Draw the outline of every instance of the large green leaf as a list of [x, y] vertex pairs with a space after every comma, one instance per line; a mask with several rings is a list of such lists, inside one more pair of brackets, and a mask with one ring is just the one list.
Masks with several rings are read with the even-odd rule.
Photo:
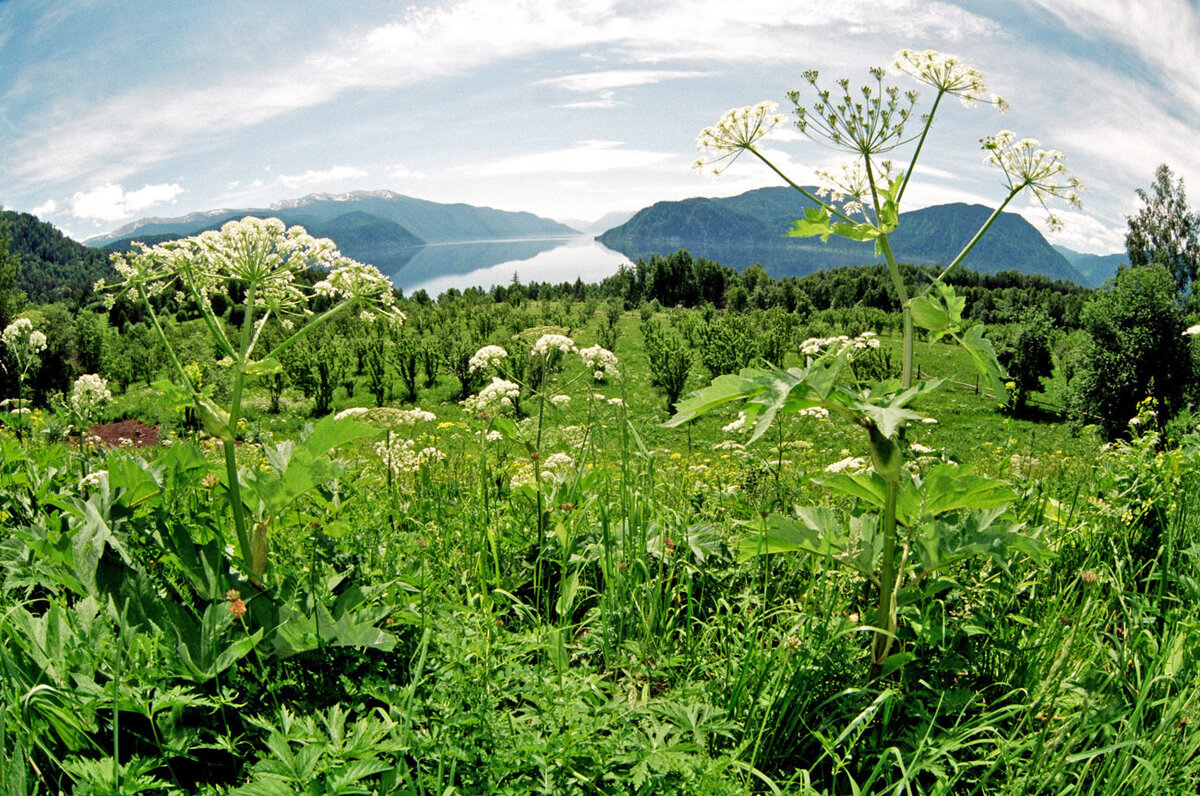
[[984, 329], [982, 325], [976, 325], [967, 330], [962, 336], [959, 341], [970, 355], [977, 370], [985, 379], [999, 401], [1003, 402], [1007, 400], [1007, 389], [1004, 383], [1007, 374], [999, 363], [995, 350], [991, 342], [984, 337]]
[[1018, 497], [1008, 483], [975, 474], [968, 468], [946, 463], [935, 466], [924, 477], [921, 488], [923, 498], [922, 513], [925, 517], [935, 517], [953, 511], [965, 509], [986, 509], [1010, 505]]
[[1023, 526], [1005, 515], [1006, 507], [999, 506], [970, 512], [957, 522], [939, 519], [923, 524], [913, 540], [912, 563], [920, 576], [924, 576], [972, 557], [985, 556], [1004, 571], [1008, 571], [1016, 553], [1040, 562], [1047, 553], [1047, 548], [1037, 539], [1021, 532]]
[[827, 208], [823, 206], [806, 208], [805, 213], [805, 218], [795, 221], [788, 235], [794, 237], [807, 237], [820, 236], [823, 241], [828, 241], [829, 236], [833, 232], [830, 214]]
[[804, 507], [796, 509], [794, 518], [772, 513], [765, 521], [765, 526], [755, 527], [756, 523], [746, 523], [747, 531], [738, 541], [738, 558], [744, 561], [759, 555], [790, 552], [803, 552], [818, 556], [837, 556], [844, 552], [848, 541], [844, 526], [832, 509], [825, 507]]

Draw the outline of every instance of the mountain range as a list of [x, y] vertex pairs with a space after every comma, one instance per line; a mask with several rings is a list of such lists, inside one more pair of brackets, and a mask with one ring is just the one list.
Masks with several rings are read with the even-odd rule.
[[[760, 262], [773, 277], [798, 276], [822, 269], [881, 262], [870, 245], [833, 236], [828, 239], [787, 237], [793, 222], [815, 203], [790, 187], [759, 188], [730, 198], [697, 198], [657, 203], [636, 213], [630, 220], [601, 234], [597, 240], [635, 260], [682, 249], [738, 269]], [[1033, 225], [1018, 214], [1003, 213], [963, 262], [964, 267], [987, 273], [1014, 269], [1095, 288], [1114, 272], [1121, 255], [1102, 257], [1053, 248]], [[920, 264], [944, 264], [950, 262], [993, 212], [985, 206], [957, 203], [928, 207], [902, 214], [899, 227], [889, 239], [899, 261]]]
[[372, 264], [389, 273], [404, 266], [422, 247], [439, 244], [531, 239], [577, 235], [578, 231], [561, 223], [526, 212], [505, 211], [459, 203], [445, 204], [410, 197], [384, 190], [331, 194], [316, 194], [275, 203], [265, 208], [223, 209], [190, 214], [176, 218], [144, 218], [104, 235], [88, 239], [86, 245], [116, 250], [128, 249], [134, 240], [151, 244], [218, 228], [228, 221], [248, 216], [275, 217], [290, 225], [301, 225], [313, 235], [332, 239], [348, 257]]

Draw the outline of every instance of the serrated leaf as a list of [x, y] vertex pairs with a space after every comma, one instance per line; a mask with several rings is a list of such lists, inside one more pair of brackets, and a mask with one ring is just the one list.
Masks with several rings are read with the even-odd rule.
[[795, 509], [795, 518], [772, 513], [765, 521], [765, 527], [754, 528], [754, 524], [750, 523], [746, 534], [738, 540], [738, 559], [744, 561], [764, 554], [794, 552], [801, 552], [819, 556], [836, 556], [844, 552], [848, 540], [842, 523], [831, 509], [824, 507], [803, 507]]
[[985, 378], [997, 399], [1002, 402], [1006, 401], [1008, 393], [1004, 381], [1008, 374], [999, 363], [995, 350], [991, 342], [984, 337], [984, 330], [982, 325], [976, 325], [967, 330], [958, 341], [967, 350], [978, 372]]
[[804, 219], [796, 220], [787, 235], [793, 237], [808, 237], [819, 236], [826, 242], [832, 232], [830, 215], [828, 209], [823, 206], [806, 208]]
[[938, 464], [927, 473], [922, 484], [924, 499], [922, 510], [923, 515], [932, 518], [948, 512], [966, 509], [985, 509], [1010, 505], [1018, 496], [1007, 483], [975, 474], [968, 469], [952, 464]]
[[862, 242], [878, 238], [881, 234], [880, 230], [873, 225], [866, 223], [839, 222], [832, 224], [831, 228], [834, 234], [852, 240]]

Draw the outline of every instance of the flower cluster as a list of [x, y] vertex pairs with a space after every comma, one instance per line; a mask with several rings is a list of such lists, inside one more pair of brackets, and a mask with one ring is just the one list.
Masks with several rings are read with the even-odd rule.
[[737, 418], [733, 421], [722, 428], [722, 432], [727, 433], [743, 433], [746, 429], [746, 415], [744, 411], [739, 411]]
[[508, 357], [508, 352], [500, 346], [496, 345], [486, 345], [478, 350], [469, 360], [469, 373], [474, 373], [480, 370], [485, 370], [499, 366], [500, 362], [504, 359]]
[[1080, 207], [1079, 191], [1083, 188], [1081, 181], [1068, 175], [1061, 151], [1041, 149], [1039, 140], [1031, 138], [1016, 139], [1015, 133], [1009, 130], [1004, 130], [980, 140], [986, 154], [983, 162], [999, 167], [1004, 173], [1007, 186], [1013, 194], [1029, 189], [1046, 210], [1051, 228], [1059, 228], [1063, 222], [1046, 208], [1046, 199], [1053, 197], [1065, 199], [1071, 207]]
[[392, 438], [388, 440], [376, 443], [375, 450], [384, 466], [397, 475], [416, 472], [423, 466], [430, 462], [445, 459], [445, 454], [431, 445], [417, 450], [415, 440], [407, 439]]
[[3, 329], [0, 333], [0, 338], [6, 347], [16, 355], [37, 355], [47, 348], [47, 339], [44, 333], [33, 328], [32, 321], [28, 318], [18, 318]]
[[363, 300], [371, 302], [381, 307], [396, 319], [403, 320], [403, 314], [394, 309], [395, 301], [392, 283], [374, 266], [356, 262], [342, 257], [327, 277], [313, 286], [315, 294], [346, 300]]
[[736, 158], [744, 150], [751, 149], [776, 126], [784, 121], [786, 117], [778, 112], [778, 103], [766, 101], [757, 104], [728, 110], [715, 125], [703, 128], [697, 139], [697, 147], [700, 154], [692, 168], [699, 172], [708, 172], [714, 177], [719, 176]]
[[565, 481], [573, 471], [575, 466], [573, 458], [565, 453], [558, 452], [548, 455], [541, 463], [541, 478], [545, 480], [553, 480], [561, 483]]
[[564, 394], [556, 394], [549, 398], [550, 402], [556, 407], [561, 409], [566, 407], [571, 401], [571, 396]]
[[548, 355], [556, 350], [564, 354], [575, 352], [576, 348], [574, 341], [570, 338], [564, 335], [552, 333], [541, 335], [531, 349], [531, 354], [535, 356], [544, 355]]
[[854, 472], [858, 472], [866, 469], [866, 458], [849, 456], [829, 465], [825, 468], [825, 472], [834, 473], [839, 473], [847, 471]]
[[470, 413], [478, 415], [496, 415], [512, 409], [519, 398], [520, 389], [517, 384], [497, 377], [493, 377], [491, 383], [485, 386], [478, 394], [463, 401], [463, 405]]
[[601, 381], [607, 377], [621, 377], [618, 368], [619, 362], [616, 356], [611, 352], [597, 344], [579, 351], [584, 366], [593, 371], [594, 381]]
[[902, 48], [894, 57], [892, 66], [895, 70], [908, 74], [917, 80], [935, 88], [940, 92], [957, 96], [965, 106], [972, 107], [981, 102], [995, 104], [1002, 113], [1008, 111], [1008, 103], [1001, 97], [989, 92], [983, 77], [979, 71], [960, 62], [956, 57], [933, 50], [918, 51]]
[[810, 356], [818, 356], [827, 350], [832, 351], [839, 356], [848, 352], [861, 351], [880, 348], [881, 343], [879, 338], [874, 332], [866, 331], [853, 338], [843, 335], [824, 338], [808, 338], [800, 344], [800, 354]]
[[97, 374], [86, 374], [79, 377], [75, 382], [69, 399], [72, 410], [81, 416], [87, 417], [101, 406], [111, 400], [112, 395], [107, 386], [106, 380]]

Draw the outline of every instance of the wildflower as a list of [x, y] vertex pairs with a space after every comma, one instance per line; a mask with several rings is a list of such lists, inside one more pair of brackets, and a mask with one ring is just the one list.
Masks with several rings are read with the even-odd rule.
[[593, 370], [594, 381], [602, 381], [606, 376], [620, 377], [620, 372], [617, 367], [619, 362], [615, 354], [597, 345], [579, 351], [584, 366]]
[[368, 407], [352, 407], [341, 411], [335, 415], [335, 420], [340, 420], [365, 415], [368, 411]]
[[111, 400], [112, 396], [105, 379], [97, 374], [85, 374], [77, 379], [74, 383], [70, 399], [71, 408], [77, 413], [86, 416], [103, 404]]
[[739, 411], [738, 416], [735, 420], [720, 429], [725, 433], [743, 433], [745, 430], [746, 416], [744, 411]]
[[500, 346], [494, 345], [488, 345], [479, 349], [469, 360], [469, 373], [474, 373], [479, 370], [485, 370], [490, 368], [497, 367], [502, 360], [508, 357], [508, 352]]
[[494, 376], [491, 383], [480, 390], [478, 394], [463, 401], [463, 406], [473, 413], [494, 415], [512, 409], [519, 398], [520, 389], [517, 384]]
[[545, 480], [553, 480], [561, 483], [567, 479], [576, 464], [570, 455], [559, 452], [548, 455], [541, 463], [541, 478]]
[[107, 470], [97, 470], [87, 474], [81, 479], [78, 485], [80, 491], [85, 491], [88, 489], [102, 487], [107, 480]]
[[246, 603], [239, 597], [233, 600], [229, 604], [229, 613], [236, 618], [243, 618], [247, 611]]
[[607, 404], [611, 406], [617, 407], [621, 407], [625, 406], [625, 402], [620, 397], [615, 397], [607, 399]]
[[47, 339], [44, 333], [33, 328], [32, 321], [28, 318], [18, 318], [3, 329], [0, 333], [0, 339], [9, 350], [16, 350], [20, 347], [29, 354], [38, 354], [47, 347]]
[[910, 449], [915, 453], [921, 455], [931, 454], [935, 452], [934, 449], [916, 442], [912, 442], [910, 445]]
[[725, 440], [725, 441], [718, 443], [713, 446], [713, 450], [724, 450], [745, 451], [745, 445], [736, 442], [732, 440]]
[[488, 442], [498, 442], [504, 439], [504, 435], [499, 431], [495, 430], [491, 430], [485, 435], [484, 439]]
[[575, 342], [570, 338], [561, 334], [549, 333], [541, 336], [535, 343], [531, 351], [532, 355], [549, 355], [553, 350], [557, 350], [564, 354], [570, 353], [576, 351]]
[[410, 439], [393, 438], [389, 440], [376, 443], [375, 450], [384, 466], [397, 475], [417, 472], [421, 467], [429, 462], [442, 460], [446, 456], [439, 450], [431, 446], [416, 450], [416, 442]]
[[829, 410], [824, 407], [814, 406], [799, 410], [796, 414], [801, 417], [810, 417], [819, 420], [828, 420], [830, 415]]
[[1061, 219], [1051, 213], [1046, 205], [1046, 199], [1053, 197], [1065, 199], [1071, 207], [1080, 207], [1079, 191], [1084, 187], [1078, 178], [1068, 176], [1062, 153], [1058, 150], [1041, 150], [1039, 141], [1032, 138], [1015, 139], [1015, 133], [1009, 130], [1002, 130], [996, 134], [980, 139], [982, 148], [987, 152], [983, 162], [999, 167], [1004, 173], [1007, 186], [1013, 194], [1028, 189], [1047, 211], [1049, 224], [1052, 230], [1062, 226]]
[[825, 471], [831, 473], [840, 473], [848, 470], [854, 472], [863, 470], [866, 466], [866, 460], [861, 457], [850, 456], [826, 466]]
[[937, 89], [941, 92], [957, 96], [965, 106], [972, 107], [981, 102], [993, 104], [1002, 112], [1008, 111], [1008, 104], [1004, 98], [989, 92], [983, 77], [978, 70], [961, 63], [956, 57], [933, 50], [918, 51], [902, 48], [894, 57], [892, 66], [895, 70], [908, 74], [918, 80]]
[[1200, 335], [1200, 324], [1198, 324], [1190, 327], [1183, 332], [1183, 336], [1195, 336]]
[[413, 409], [403, 410], [397, 410], [392, 414], [399, 422], [409, 425], [413, 425], [419, 422], [432, 422], [436, 420], [436, 415], [419, 407], [414, 407]]
[[1080, 574], [1080, 578], [1083, 583], [1087, 585], [1094, 585], [1099, 579], [1098, 574], [1092, 570], [1086, 570]]
[[570, 395], [559, 394], [550, 397], [550, 402], [555, 406], [559, 408], [563, 408], [570, 403], [571, 399]]
[[778, 103], [765, 101], [757, 104], [728, 110], [715, 125], [703, 128], [697, 139], [697, 147], [700, 154], [692, 168], [698, 172], [708, 171], [714, 177], [719, 176], [743, 151], [753, 149], [757, 142], [771, 132], [773, 128], [785, 120], [785, 116], [778, 112]]

